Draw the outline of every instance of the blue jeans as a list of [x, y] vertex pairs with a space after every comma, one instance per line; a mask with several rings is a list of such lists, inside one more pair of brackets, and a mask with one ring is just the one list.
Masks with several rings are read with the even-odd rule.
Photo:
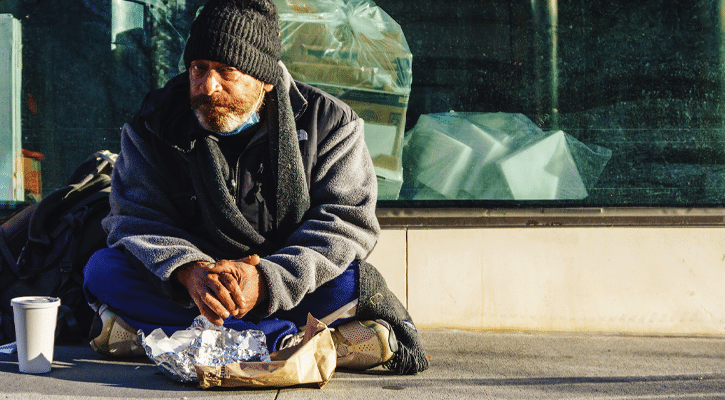
[[[135, 268], [121, 251], [108, 248], [97, 251], [89, 260], [84, 270], [84, 291], [90, 304], [107, 304], [133, 328], [143, 330], [146, 335], [157, 328], [162, 328], [169, 335], [176, 331], [188, 328], [200, 313], [195, 306], [188, 307], [170, 299], [160, 292], [157, 286]], [[291, 310], [279, 311], [260, 321], [254, 322], [228, 317], [224, 322], [224, 326], [236, 330], [256, 329], [265, 333], [270, 351], [276, 351], [280, 339], [288, 334], [297, 333], [297, 327], [305, 325], [308, 312], [320, 319], [358, 298], [359, 292], [358, 278], [359, 274], [357, 263], [349, 266], [341, 275], [304, 297], [300, 304]]]

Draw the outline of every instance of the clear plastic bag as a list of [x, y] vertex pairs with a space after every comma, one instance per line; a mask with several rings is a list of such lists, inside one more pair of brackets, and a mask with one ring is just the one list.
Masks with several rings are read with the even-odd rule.
[[611, 151], [602, 147], [584, 144], [562, 131], [544, 132], [522, 114], [492, 113], [449, 113], [422, 115], [413, 129], [407, 133], [407, 143], [404, 149], [404, 160], [406, 172], [406, 182], [417, 189], [414, 199], [473, 199], [496, 200], [549, 200], [582, 199], [588, 196], [587, 189], [594, 185], [611, 155]]
[[365, 122], [365, 141], [372, 158], [378, 181], [378, 199], [392, 200], [397, 199], [403, 182], [402, 165], [402, 142], [405, 129], [406, 114], [412, 80], [412, 55], [400, 25], [371, 0], [275, 0], [280, 14], [282, 50], [282, 60], [294, 79], [318, 87], [348, 104]]
[[330, 84], [363, 89], [409, 94], [411, 83], [411, 53], [399, 24], [373, 2], [368, 0], [276, 0], [280, 15], [280, 19], [283, 61], [294, 78], [302, 82]]

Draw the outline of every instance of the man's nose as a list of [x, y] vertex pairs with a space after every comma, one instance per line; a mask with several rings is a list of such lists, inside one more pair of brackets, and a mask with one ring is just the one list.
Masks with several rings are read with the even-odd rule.
[[222, 89], [220, 81], [220, 77], [218, 73], [213, 69], [209, 69], [206, 74], [202, 77], [203, 81], [201, 86], [203, 90], [204, 94], [210, 95]]

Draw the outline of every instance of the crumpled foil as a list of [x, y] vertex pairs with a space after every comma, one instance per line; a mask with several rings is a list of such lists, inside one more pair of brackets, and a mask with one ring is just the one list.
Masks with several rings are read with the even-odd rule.
[[13, 354], [17, 352], [17, 342], [13, 342], [0, 346], [0, 354], [6, 354], [8, 355]]
[[212, 324], [204, 317], [200, 315], [194, 321], [191, 327], [174, 333], [169, 338], [160, 327], [145, 337], [143, 331], [138, 331], [139, 338], [149, 358], [170, 378], [182, 382], [192, 382], [197, 381], [196, 371], [193, 365], [218, 366], [245, 361], [260, 361], [267, 362], [271, 361], [266, 344], [266, 339], [263, 332], [256, 330], [237, 331]]

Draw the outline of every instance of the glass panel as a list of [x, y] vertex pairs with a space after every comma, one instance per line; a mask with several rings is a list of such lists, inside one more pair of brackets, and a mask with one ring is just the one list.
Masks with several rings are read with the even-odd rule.
[[120, 128], [138, 109], [145, 93], [164, 84], [169, 78], [178, 73], [178, 64], [189, 23], [197, 7], [187, 8], [184, 1], [138, 0], [98, 0], [51, 2], [23, 1], [0, 1], [0, 13], [12, 15], [22, 26], [22, 93], [20, 97], [22, 120], [22, 146], [27, 164], [25, 182], [26, 201], [32, 202], [62, 185], [81, 162], [98, 150], [107, 149], [116, 152], [119, 148]]
[[[366, 139], [379, 176], [381, 207], [478, 206], [676, 206], [693, 207], [722, 206], [725, 159], [723, 136], [723, 5], [721, 0], [627, 2], [623, 0], [597, 2], [542, 0], [453, 0], [444, 2], [395, 0], [277, 0], [282, 22], [284, 62], [296, 78], [319, 86], [351, 105], [367, 123]], [[59, 186], [86, 157], [100, 149], [118, 151], [119, 129], [137, 110], [144, 95], [179, 72], [179, 61], [191, 20], [203, 0], [77, 0], [56, 2], [9, 0], [0, 2], [0, 13], [12, 15], [22, 27], [22, 87], [19, 96], [23, 150], [27, 160], [25, 184], [26, 201], [33, 201]], [[43, 183], [28, 181], [33, 175]]]
[[[395, 4], [387, 8], [404, 30], [413, 54], [413, 79], [404, 152], [405, 178], [400, 198], [428, 200], [403, 203], [407, 205], [490, 204], [486, 201], [450, 202], [455, 199], [501, 199], [505, 204], [529, 206], [533, 200], [564, 199], [542, 202], [547, 205], [646, 206], [704, 206], [723, 205], [722, 66], [722, 3], [718, 1], [683, 1], [667, 0], [635, 2], [620, 0], [597, 2], [573, 1], [490, 2], [452, 1], [441, 4], [423, 0], [408, 8]], [[494, 126], [514, 117], [535, 123], [545, 135], [562, 130], [563, 134], [516, 142], [516, 135], [501, 136]], [[493, 118], [492, 112], [504, 112], [493, 124], [470, 124], [471, 115], [461, 121], [461, 112], [476, 113], [477, 118]], [[460, 115], [440, 114], [453, 109]], [[482, 159], [490, 166], [481, 168]]]

